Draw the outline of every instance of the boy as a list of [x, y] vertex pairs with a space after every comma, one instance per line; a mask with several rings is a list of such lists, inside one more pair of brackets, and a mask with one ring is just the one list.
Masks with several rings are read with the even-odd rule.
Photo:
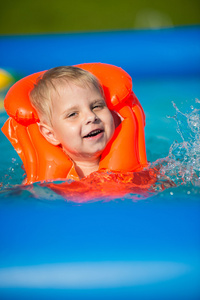
[[65, 66], [63, 67], [58, 67], [48, 70], [39, 80], [30, 94], [30, 99], [38, 114], [40, 121], [38, 125], [41, 133], [47, 141], [54, 145], [61, 145], [65, 153], [71, 158], [74, 163], [76, 171], [80, 179], [98, 170], [100, 158], [101, 154], [112, 137], [115, 129], [114, 120], [112, 115], [106, 104], [103, 90], [99, 82], [95, 76], [86, 71], [76, 67]]

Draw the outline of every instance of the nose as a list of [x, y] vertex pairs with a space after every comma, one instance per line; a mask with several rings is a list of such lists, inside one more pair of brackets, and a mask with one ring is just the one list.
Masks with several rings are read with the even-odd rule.
[[85, 123], [87, 124], [95, 122], [98, 118], [95, 113], [91, 110], [88, 110], [85, 116]]

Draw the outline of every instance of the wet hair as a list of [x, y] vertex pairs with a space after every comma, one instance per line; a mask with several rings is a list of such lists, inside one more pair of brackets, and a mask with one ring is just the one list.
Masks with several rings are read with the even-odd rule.
[[84, 87], [93, 85], [101, 94], [105, 99], [102, 86], [98, 80], [94, 75], [87, 71], [77, 67], [69, 66], [62, 66], [60, 67], [56, 67], [51, 69], [47, 71], [42, 75], [38, 77], [37, 81], [34, 87], [30, 93], [30, 99], [31, 103], [36, 110], [41, 121], [51, 125], [52, 113], [52, 105], [53, 93], [58, 92], [59, 88], [64, 85], [72, 83], [78, 86]]

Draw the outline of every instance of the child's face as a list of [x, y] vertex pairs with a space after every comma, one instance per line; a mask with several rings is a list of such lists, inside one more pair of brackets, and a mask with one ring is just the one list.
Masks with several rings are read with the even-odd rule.
[[86, 160], [90, 158], [98, 158], [112, 137], [115, 129], [112, 115], [107, 107], [104, 99], [100, 92], [93, 86], [80, 87], [73, 84], [67, 84], [59, 88], [59, 93], [55, 93], [55, 97], [53, 98], [52, 109], [52, 132], [49, 134], [50, 142], [55, 145], [61, 144], [65, 152], [75, 161]]

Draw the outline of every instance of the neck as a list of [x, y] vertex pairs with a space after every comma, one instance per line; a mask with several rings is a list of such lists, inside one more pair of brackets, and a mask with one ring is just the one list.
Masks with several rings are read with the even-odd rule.
[[93, 172], [97, 171], [99, 168], [99, 164], [100, 158], [97, 158], [97, 159], [90, 161], [81, 161], [75, 162], [75, 168], [78, 175], [81, 180], [84, 177], [89, 175]]

